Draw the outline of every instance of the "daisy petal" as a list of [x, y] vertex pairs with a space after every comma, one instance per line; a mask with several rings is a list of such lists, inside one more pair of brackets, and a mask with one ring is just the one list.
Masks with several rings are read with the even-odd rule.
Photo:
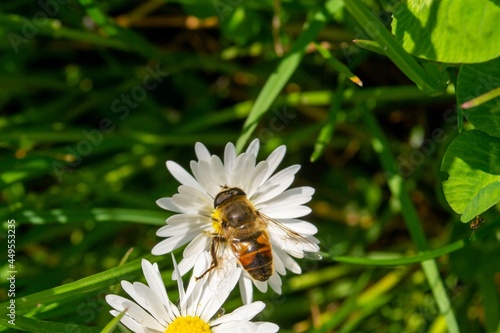
[[207, 197], [195, 189], [191, 187], [187, 186], [179, 186], [179, 193], [174, 195], [172, 198], [173, 202], [179, 207], [180, 207], [187, 213], [197, 214], [201, 214], [205, 213], [210, 210], [211, 202]]
[[272, 208], [274, 207], [268, 207], [265, 209], [260, 210], [262, 213], [270, 217], [270, 218], [277, 219], [296, 218], [304, 216], [310, 214], [311, 210], [311, 208], [306, 206], [296, 206], [292, 207], [288, 207], [287, 206], [288, 210], [276, 210]]
[[[163, 331], [154, 330], [152, 329], [146, 328], [138, 323], [132, 318], [126, 314], [121, 318], [120, 322], [128, 328], [133, 332], [138, 333], [150, 333], [154, 332], [163, 333]], [[117, 317], [120, 313], [121, 312], [115, 310], [111, 310], [110, 312], [113, 316]]]
[[205, 233], [200, 233], [199, 235], [195, 237], [191, 243], [184, 249], [183, 256], [185, 257], [189, 257], [196, 256], [203, 252], [208, 250], [209, 249], [212, 238], [211, 236]]
[[266, 293], [268, 288], [268, 284], [267, 281], [261, 281], [253, 280], [254, 285], [255, 285], [260, 292], [265, 293]]
[[158, 206], [166, 210], [178, 213], [183, 213], [184, 211], [181, 207], [177, 206], [170, 197], [166, 197], [157, 200], [156, 203]]
[[227, 181], [227, 178], [224, 166], [222, 162], [219, 157], [215, 155], [211, 157], [210, 161], [210, 165], [212, 172], [213, 177], [215, 181], [218, 185], [220, 187], [226, 185]]
[[[178, 264], [178, 270], [181, 276], [185, 275], [187, 272], [193, 268], [196, 262], [197, 256], [194, 256], [190, 257], [184, 257]], [[176, 280], [181, 277], [178, 276], [176, 271], [175, 271], [173, 272], [172, 273], [172, 280]]]
[[286, 151], [286, 146], [282, 145], [277, 148], [270, 154], [266, 160], [269, 166], [266, 175], [263, 180], [263, 182], [267, 180], [277, 168], [282, 161], [285, 155]]
[[251, 176], [249, 177], [251, 181], [246, 191], [246, 193], [248, 197], [252, 197], [255, 192], [261, 184], [265, 177], [266, 177], [267, 171], [269, 167], [267, 163], [268, 162], [260, 162], [253, 171]]
[[167, 161], [166, 164], [167, 168], [172, 175], [178, 182], [182, 184], [192, 186], [190, 187], [196, 188], [200, 190], [204, 190], [203, 189], [193, 176], [192, 176], [183, 168], [178, 164], [175, 162], [171, 161]]
[[317, 233], [318, 231], [317, 227], [311, 223], [298, 219], [279, 219], [278, 221], [286, 227], [302, 235], [313, 235]]
[[190, 232], [184, 235], [171, 237], [164, 240], [155, 245], [152, 250], [152, 254], [157, 255], [161, 255], [169, 253], [174, 250], [182, 246], [191, 240], [196, 236], [197, 232]]
[[214, 333], [238, 333], [257, 332], [257, 325], [251, 322], [228, 322], [230, 323], [223, 324], [219, 326], [214, 327], [213, 332]]
[[245, 275], [246, 274], [241, 274], [239, 281], [239, 284], [240, 292], [243, 304], [248, 304], [252, 302], [253, 298], [253, 289], [252, 280]]
[[296, 274], [300, 274], [301, 273], [301, 269], [297, 262], [288, 254], [279, 248], [277, 246], [275, 249], [275, 254], [274, 258], [279, 257], [279, 260], [281, 260], [287, 269]]
[[[178, 288], [179, 292], [179, 297], [180, 299], [184, 299], [185, 297], [185, 292], [182, 279], [177, 279]], [[174, 273], [175, 271], [177, 275], [179, 274], [178, 267], [175, 258], [173, 254], [171, 254], [172, 259], [174, 268]], [[183, 314], [182, 307], [181, 308], [181, 314]]]
[[218, 190], [220, 185], [214, 177], [212, 170], [210, 166], [209, 160], [207, 161], [201, 161], [197, 163], [193, 161], [190, 164], [193, 174], [204, 189], [205, 193], [216, 193]]
[[[181, 299], [180, 306], [183, 316], [187, 315], [200, 317], [199, 314], [201, 311], [200, 306], [207, 304], [200, 299], [206, 294], [210, 298], [212, 295], [209, 290], [205, 290], [205, 282], [207, 278], [206, 275], [202, 278], [197, 278], [203, 275], [209, 267], [210, 263], [208, 256], [208, 252], [202, 252], [196, 256], [196, 263], [187, 289], [185, 293], [185, 297]], [[206, 318], [207, 322], [210, 318]]]
[[134, 282], [133, 286], [137, 293], [138, 294], [142, 295], [145, 301], [145, 304], [139, 304], [145, 309], [149, 311], [154, 317], [162, 326], [167, 326], [169, 322], [173, 321], [175, 318], [172, 313], [167, 312], [166, 308], [160, 299], [159, 300], [158, 294], [153, 291], [145, 285], [139, 282]]
[[290, 186], [293, 182], [295, 173], [297, 173], [300, 168], [300, 165], [293, 165], [279, 172], [273, 176], [264, 184], [258, 189], [252, 198], [253, 204], [258, 208], [260, 208], [260, 204], [265, 202], [271, 199], [280, 194]]
[[210, 290], [212, 295], [210, 298], [205, 298], [205, 306], [200, 314], [200, 318], [212, 318], [215, 314], [218, 309], [220, 309], [223, 304], [229, 296], [229, 295], [234, 288], [240, 277], [241, 273], [241, 269], [234, 265], [226, 272], [224, 276], [220, 276], [217, 274], [212, 274], [208, 277], [207, 286], [206, 288]]
[[274, 249], [273, 254], [273, 262], [275, 271], [281, 275], [286, 275], [286, 271], [285, 266], [282, 261], [280, 257], [281, 256], [276, 255], [276, 249]]
[[168, 224], [164, 226], [157, 230], [156, 235], [162, 237], [170, 237], [174, 236], [188, 232], [196, 232], [198, 233], [210, 226], [209, 221], [202, 221], [202, 216], [190, 214], [180, 214], [174, 215], [167, 220]]
[[244, 155], [243, 153], [241, 160], [239, 157], [235, 166], [238, 169], [240, 176], [237, 181], [235, 180], [236, 186], [243, 189], [247, 189], [252, 180], [249, 176], [252, 172], [255, 167], [256, 159], [256, 155], [250, 154]]
[[222, 316], [211, 322], [211, 324], [215, 326], [229, 322], [234, 321], [247, 321], [253, 318], [260, 312], [264, 309], [266, 305], [261, 301], [257, 301], [250, 304], [247, 304], [242, 306], [230, 313]]
[[[127, 315], [132, 318], [138, 323], [144, 327], [153, 329], [161, 331], [164, 327], [160, 323], [141, 307], [135, 303], [125, 299], [118, 307], [113, 307], [117, 310], [121, 312], [125, 309], [127, 309]], [[111, 306], [112, 305], [112, 297], [117, 295], [109, 295], [106, 299]], [[108, 301], [108, 297], [111, 300], [111, 301]]]
[[208, 150], [202, 143], [198, 142], [195, 145], [195, 153], [199, 161], [208, 161], [210, 158], [210, 154]]
[[225, 148], [224, 155], [224, 167], [226, 171], [226, 174], [229, 174], [229, 171], [233, 169], [232, 168], [234, 161], [236, 158], [236, 151], [234, 146], [232, 143], [228, 143]]
[[256, 328], [255, 332], [264, 333], [274, 333], [279, 331], [279, 326], [273, 323], [265, 322], [254, 322], [257, 328]]
[[262, 209], [266, 208], [271, 207], [275, 210], [286, 210], [290, 207], [294, 207], [309, 202], [312, 198], [312, 194], [314, 193], [314, 189], [310, 187], [298, 187], [300, 188], [289, 189], [270, 200], [265, 203], [265, 205], [261, 205]]
[[255, 158], [258, 154], [260, 144], [258, 139], [254, 139], [250, 144], [247, 149], [246, 152], [247, 154], [251, 154], [255, 156]]
[[148, 260], [142, 259], [141, 263], [144, 275], [148, 285], [151, 289], [160, 299], [164, 305], [168, 309], [173, 303], [169, 300], [167, 292], [160, 273], [157, 264], [151, 264]]
[[269, 278], [268, 282], [269, 286], [278, 294], [281, 294], [282, 292], [281, 288], [282, 284], [282, 282], [281, 278], [279, 274], [274, 274]]

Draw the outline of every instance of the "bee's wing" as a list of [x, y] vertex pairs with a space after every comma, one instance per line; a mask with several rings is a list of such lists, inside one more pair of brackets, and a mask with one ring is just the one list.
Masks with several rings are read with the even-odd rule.
[[259, 212], [259, 217], [264, 221], [268, 228], [272, 241], [279, 244], [282, 249], [293, 256], [299, 258], [305, 257], [310, 259], [321, 260], [322, 256], [319, 252], [320, 249], [318, 245], [319, 240], [312, 236], [303, 236], [279, 222]]

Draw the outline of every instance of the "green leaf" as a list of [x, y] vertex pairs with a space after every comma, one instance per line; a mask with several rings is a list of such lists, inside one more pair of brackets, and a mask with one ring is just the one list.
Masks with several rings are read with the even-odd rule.
[[488, 209], [500, 201], [500, 139], [491, 136], [479, 130], [471, 130], [463, 133], [456, 137], [454, 141], [449, 146], [444, 156], [441, 170], [447, 172], [449, 176], [448, 180], [443, 181], [443, 188], [446, 199], [454, 211], [462, 215], [461, 222], [468, 222]]
[[[479, 64], [463, 65], [461, 66], [457, 81], [457, 104], [462, 104], [493, 90], [500, 87], [500, 58], [484, 63]], [[496, 137], [500, 137], [500, 98], [497, 97], [474, 107], [462, 110], [468, 120], [476, 128]]]
[[[446, 91], [447, 82], [441, 75], [437, 76], [425, 71], [415, 59], [403, 49], [401, 45], [379, 20], [364, 4], [361, 0], [344, 0], [344, 4], [349, 12], [357, 21], [360, 25], [375, 42], [382, 47], [385, 53], [404, 74], [410, 79], [424, 92], [432, 96], [442, 95]], [[376, 44], [371, 44], [372, 47]]]
[[396, 38], [406, 51], [418, 57], [430, 60], [451, 63], [475, 63], [487, 61], [500, 56], [500, 26], [498, 22], [500, 15], [499, 1], [483, 0], [472, 1], [468, 0], [408, 0], [400, 3], [396, 8], [393, 15], [392, 30]]

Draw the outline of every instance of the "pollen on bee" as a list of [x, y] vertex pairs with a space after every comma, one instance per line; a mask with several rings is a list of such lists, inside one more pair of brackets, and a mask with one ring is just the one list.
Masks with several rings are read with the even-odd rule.
[[221, 219], [220, 212], [216, 209], [215, 208], [211, 216], [212, 220], [212, 225], [215, 231], [215, 233], [219, 233], [220, 232], [221, 224]]

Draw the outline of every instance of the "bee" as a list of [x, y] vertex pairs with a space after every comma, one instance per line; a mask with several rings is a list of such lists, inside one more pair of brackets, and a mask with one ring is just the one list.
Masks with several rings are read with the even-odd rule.
[[307, 257], [317, 260], [321, 259], [318, 245], [311, 240], [304, 237], [276, 221], [261, 213], [255, 208], [242, 189], [236, 187], [230, 188], [224, 186], [222, 191], [214, 198], [214, 212], [212, 216], [212, 221], [216, 231], [212, 236], [210, 251], [212, 259], [211, 266], [198, 278], [202, 278], [207, 273], [218, 266], [223, 256], [224, 247], [229, 247], [245, 271], [254, 279], [258, 281], [267, 281], [274, 273], [272, 246], [269, 229], [272, 229], [274, 234], [279, 236], [278, 242], [290, 253], [296, 257]]

